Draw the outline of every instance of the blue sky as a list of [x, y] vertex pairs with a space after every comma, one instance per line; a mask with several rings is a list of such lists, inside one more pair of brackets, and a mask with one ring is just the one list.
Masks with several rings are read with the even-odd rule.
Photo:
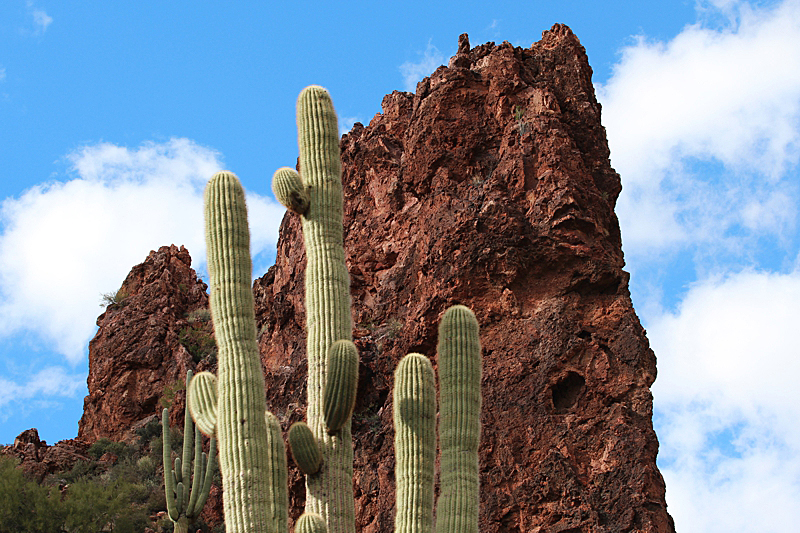
[[490, 40], [528, 46], [556, 21], [570, 25], [588, 51], [614, 164], [624, 187], [617, 207], [634, 302], [658, 357], [659, 376], [654, 386], [655, 422], [661, 445], [659, 464], [667, 482], [667, 500], [679, 531], [791, 531], [800, 502], [800, 346], [793, 335], [800, 320], [800, 172], [800, 0], [767, 1], [715, 0], [664, 2], [349, 2], [344, 7], [295, 1], [275, 8], [264, 2], [64, 2], [5, 0], [0, 5], [0, 132], [0, 330], [0, 442], [9, 444], [20, 431], [35, 426], [49, 443], [75, 436], [86, 390], [87, 344], [94, 332], [101, 294], [115, 290], [133, 265], [142, 261], [150, 250], [171, 243], [187, 245], [199, 271], [204, 272], [201, 204], [202, 186], [215, 169], [227, 168], [239, 174], [247, 190], [253, 230], [254, 271], [262, 274], [272, 263], [281, 213], [270, 194], [269, 179], [276, 168], [296, 161], [294, 102], [302, 86], [324, 84], [333, 94], [343, 129], [373, 118], [385, 93], [409, 89], [456, 52], [458, 34], [468, 32], [473, 46]]

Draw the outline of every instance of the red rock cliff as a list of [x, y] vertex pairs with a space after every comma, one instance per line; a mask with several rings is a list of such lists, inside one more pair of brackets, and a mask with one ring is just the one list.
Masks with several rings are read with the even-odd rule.
[[[631, 303], [614, 205], [621, 188], [619, 175], [610, 167], [609, 151], [585, 51], [568, 27], [557, 24], [529, 49], [489, 43], [471, 49], [466, 34], [460, 38], [458, 55], [419, 84], [415, 94], [396, 92], [383, 98], [383, 111], [367, 127], [357, 124], [342, 140], [346, 249], [351, 277], [355, 334], [361, 354], [361, 379], [353, 428], [356, 452], [357, 530], [364, 532], [392, 532], [394, 496], [391, 406], [392, 371], [401, 357], [412, 350], [434, 356], [439, 315], [450, 305], [461, 302], [473, 308], [481, 324], [484, 362], [481, 462], [481, 532], [572, 532], [675, 531], [666, 509], [664, 482], [656, 466], [658, 443], [652, 425], [652, 397], [649, 388], [656, 376], [656, 360]], [[290, 216], [282, 222], [276, 265], [254, 285], [261, 350], [267, 374], [268, 402], [286, 425], [303, 417], [305, 364], [303, 284], [305, 259], [298, 220]], [[293, 515], [298, 516], [303, 498], [302, 481], [295, 471], [292, 477]]]

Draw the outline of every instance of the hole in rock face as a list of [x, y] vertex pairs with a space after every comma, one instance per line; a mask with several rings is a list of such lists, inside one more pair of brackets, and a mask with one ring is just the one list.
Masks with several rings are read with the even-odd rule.
[[553, 404], [557, 413], [562, 414], [575, 405], [576, 402], [585, 385], [585, 379], [580, 375], [574, 372], [568, 372], [567, 375], [560, 379], [551, 389]]

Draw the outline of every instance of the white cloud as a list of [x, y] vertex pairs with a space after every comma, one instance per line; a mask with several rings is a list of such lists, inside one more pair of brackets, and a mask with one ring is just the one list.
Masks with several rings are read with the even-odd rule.
[[647, 321], [648, 336], [658, 357], [659, 375], [653, 387], [659, 432], [661, 470], [666, 480], [669, 509], [679, 531], [774, 532], [793, 530], [796, 509], [800, 508], [800, 394], [796, 379], [800, 372], [800, 352], [794, 333], [800, 320], [800, 272], [781, 274], [747, 271], [721, 278], [711, 279], [693, 285], [676, 312], [657, 315]]
[[445, 63], [445, 57], [430, 41], [418, 62], [406, 62], [401, 65], [399, 69], [403, 77], [404, 86], [406, 91], [413, 92], [416, 90], [416, 84], [425, 77], [430, 75], [434, 70]]
[[28, 10], [32, 17], [35, 28], [33, 34], [36, 35], [42, 35], [53, 21], [52, 17], [48, 16], [45, 10], [33, 7], [33, 1], [29, 0], [27, 3]]
[[[132, 266], [144, 260], [150, 250], [172, 243], [188, 246], [196, 266], [205, 261], [202, 213], [202, 192], [207, 179], [221, 167], [217, 153], [186, 139], [172, 139], [164, 143], [146, 143], [135, 149], [104, 143], [84, 147], [68, 156], [75, 176], [68, 181], [47, 183], [33, 187], [17, 198], [8, 198], [0, 206], [1, 233], [0, 238], [0, 334], [7, 335], [27, 331], [40, 335], [73, 364], [83, 359], [87, 342], [93, 333], [100, 295], [117, 289]], [[248, 200], [253, 220], [253, 254], [258, 254], [277, 240], [277, 225], [283, 212], [268, 199], [249, 193]]]
[[[35, 400], [39, 401], [44, 398], [56, 396], [65, 397], [76, 397], [85, 387], [86, 379], [85, 375], [78, 375], [70, 374], [62, 367], [51, 366], [43, 369], [29, 378], [27, 383], [21, 385], [4, 378], [0, 377], [0, 413], [8, 412], [8, 405]], [[8, 419], [8, 414], [0, 415], [0, 419]]]
[[6, 70], [4, 67], [0, 67], [0, 82], [6, 81], [5, 80], [6, 76]]
[[361, 122], [361, 118], [353, 116], [355, 117], [339, 117], [339, 132], [340, 136], [349, 133], [353, 127], [356, 122]]
[[[642, 37], [622, 51], [621, 59], [608, 82], [597, 90], [604, 107], [603, 122], [607, 128], [613, 164], [623, 177], [623, 191], [618, 207], [627, 253], [639, 254], [700, 244], [711, 244], [724, 247], [743, 236], [768, 233], [781, 235], [796, 226], [796, 209], [791, 208], [800, 199], [795, 172], [800, 152], [800, 0], [787, 0], [769, 9], [752, 8], [747, 3], [727, 1], [701, 4], [701, 18], [709, 21], [714, 13], [723, 20], [723, 27], [709, 27], [708, 22], [688, 26], [670, 42], [655, 42]], [[715, 176], [709, 180], [697, 166], [717, 166]], [[761, 213], [770, 213], [769, 218], [758, 218]]]

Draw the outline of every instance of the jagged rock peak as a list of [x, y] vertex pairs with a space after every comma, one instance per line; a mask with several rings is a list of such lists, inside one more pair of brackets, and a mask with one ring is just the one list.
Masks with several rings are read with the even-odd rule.
[[[666, 510], [664, 482], [656, 466], [657, 441], [652, 424], [651, 385], [656, 375], [656, 360], [631, 303], [614, 205], [621, 189], [620, 178], [610, 165], [608, 146], [586, 52], [569, 28], [556, 24], [528, 49], [489, 43], [470, 48], [467, 35], [460, 36], [457, 56], [417, 85], [415, 94], [397, 91], [383, 98], [382, 111], [366, 127], [358, 123], [342, 139], [345, 245], [350, 276], [356, 341], [361, 355], [360, 384], [353, 424], [356, 458], [357, 530], [368, 532], [391, 532], [394, 512], [394, 471], [391, 411], [392, 372], [401, 357], [412, 351], [434, 356], [439, 315], [456, 302], [472, 307], [480, 322], [484, 358], [480, 530], [486, 532], [559, 531], [613, 532], [618, 531], [672, 532], [675, 528]], [[304, 417], [305, 393], [304, 279], [305, 257], [297, 217], [287, 216], [281, 226], [276, 265], [254, 284], [262, 359], [266, 369], [268, 405], [287, 425]], [[298, 516], [304, 498], [300, 474], [295, 471], [291, 477], [293, 517]]]
[[117, 303], [110, 304], [97, 320], [98, 330], [89, 345], [89, 374], [87, 382], [89, 394], [84, 401], [84, 412], [79, 424], [79, 438], [92, 442], [102, 437], [120, 440], [128, 438], [135, 424], [145, 418], [160, 413], [163, 399], [168, 404], [177, 399], [171, 413], [174, 424], [179, 422], [183, 399], [182, 385], [187, 369], [195, 367], [195, 362], [187, 347], [196, 327], [211, 336], [211, 325], [200, 322], [193, 322], [190, 315], [193, 311], [208, 308], [207, 287], [191, 267], [191, 257], [186, 248], [170, 245], [151, 251], [143, 263], [134, 266], [117, 292]]

